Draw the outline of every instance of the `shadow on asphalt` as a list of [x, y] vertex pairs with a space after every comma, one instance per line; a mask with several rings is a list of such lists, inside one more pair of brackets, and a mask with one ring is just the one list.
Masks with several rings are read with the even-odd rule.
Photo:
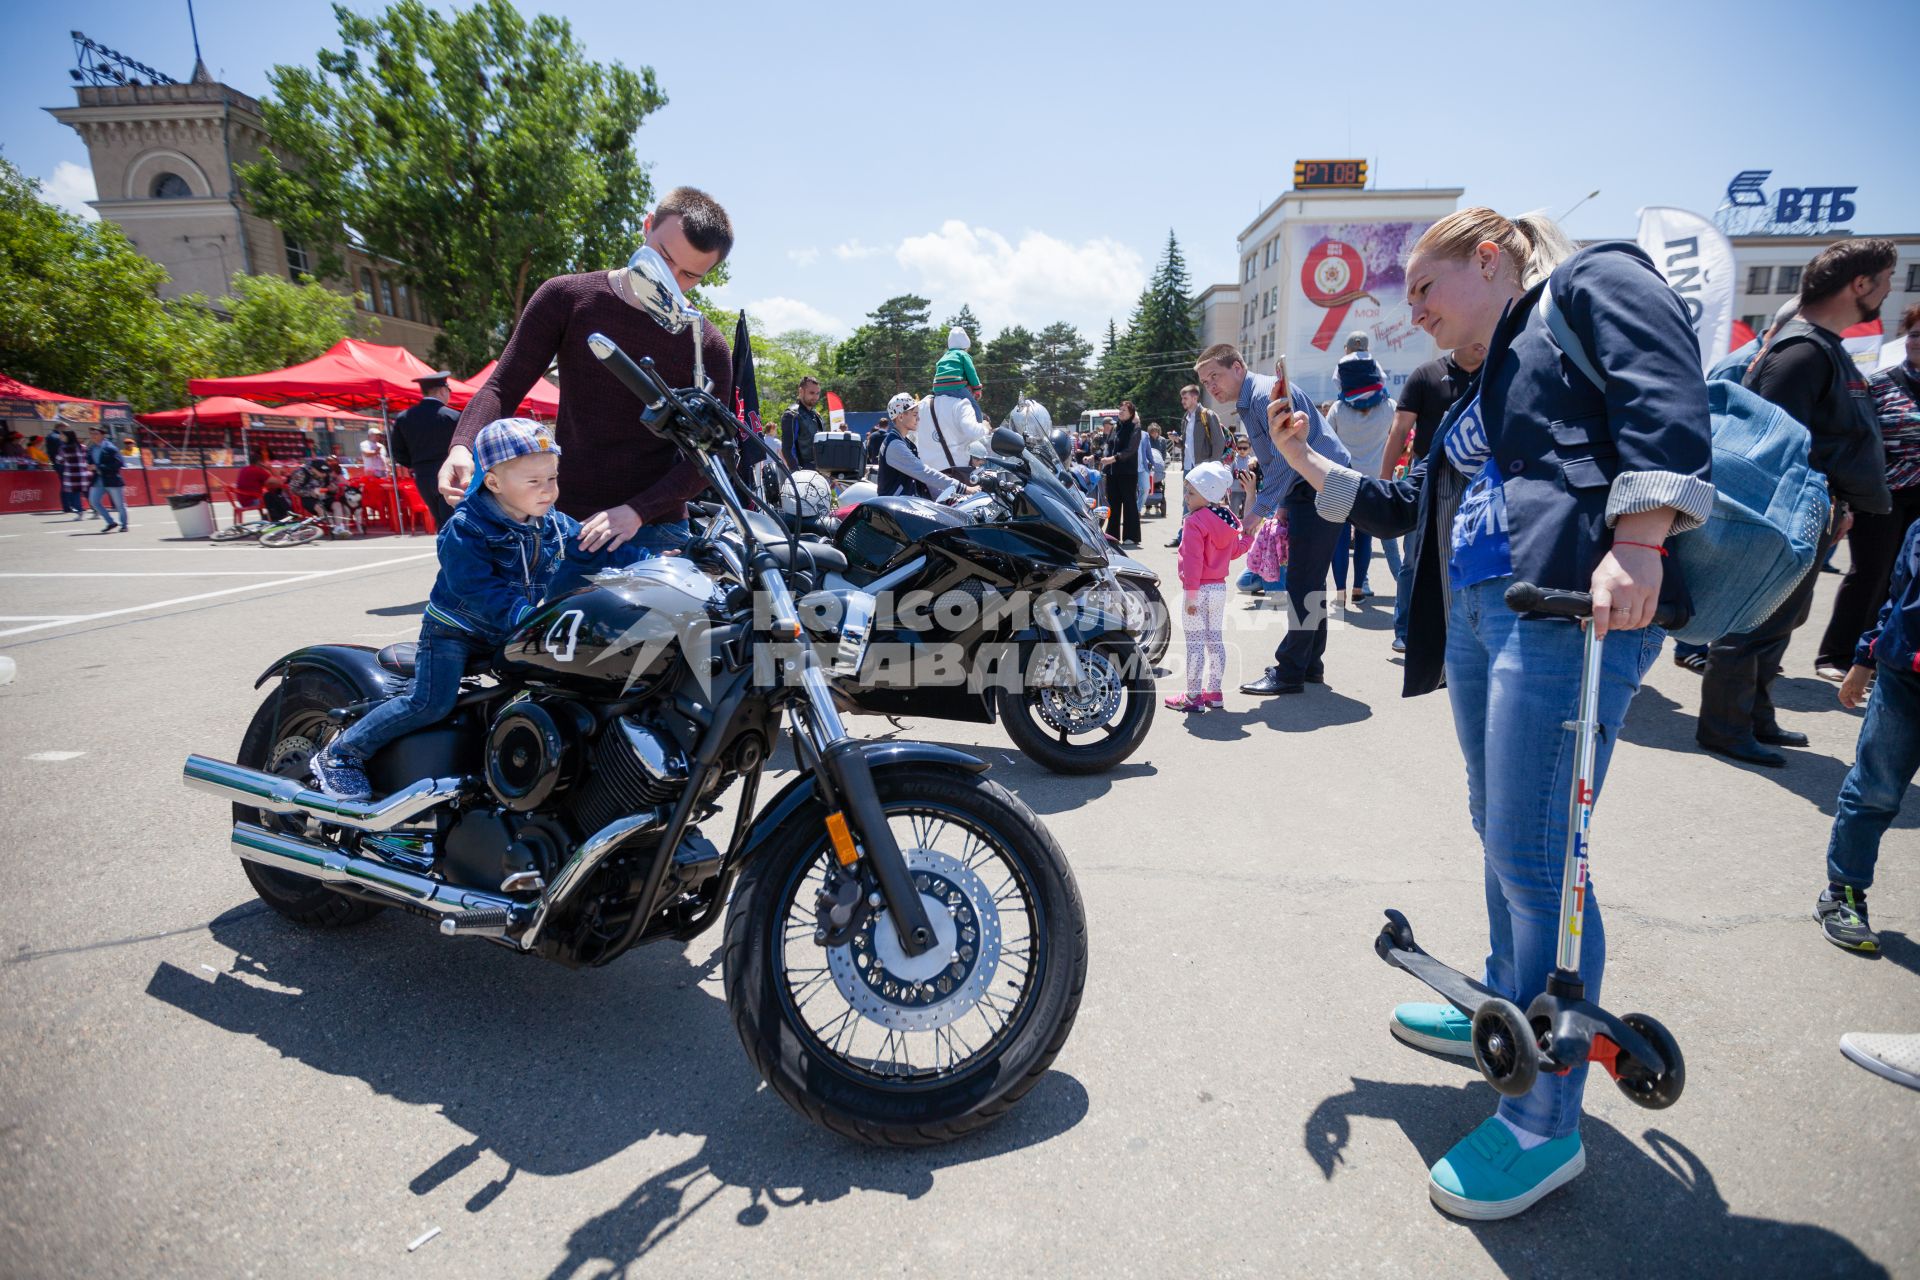
[[410, 604], [378, 607], [366, 610], [367, 616], [391, 617], [414, 616], [424, 614], [428, 601], [423, 600]]
[[[363, 1081], [378, 1094], [436, 1110], [473, 1139], [444, 1153], [426, 1153], [408, 1188], [420, 1196], [463, 1178], [474, 1184], [464, 1207], [478, 1214], [502, 1194], [519, 1171], [550, 1178], [588, 1169], [655, 1135], [701, 1137], [700, 1151], [650, 1176], [615, 1208], [571, 1227], [554, 1277], [573, 1276], [588, 1262], [622, 1271], [730, 1187], [748, 1193], [738, 1223], [757, 1227], [776, 1209], [836, 1200], [858, 1190], [888, 1191], [914, 1200], [930, 1191], [937, 1171], [1045, 1142], [1077, 1125], [1090, 1108], [1083, 1085], [1053, 1070], [1004, 1119], [980, 1134], [944, 1147], [912, 1151], [874, 1151], [813, 1126], [764, 1089], [743, 1052], [718, 987], [719, 955], [695, 965], [678, 946], [644, 948], [604, 969], [571, 971], [489, 947], [445, 942], [426, 924], [391, 911], [362, 926], [324, 934], [302, 929], [247, 902], [211, 923], [212, 938], [235, 952], [231, 969], [212, 980], [163, 962], [151, 977], [146, 994], [232, 1034], [249, 1037], [314, 1070]], [[507, 1166], [487, 1162], [485, 1181], [470, 1171], [489, 1153]]]
[[1881, 942], [1880, 955], [1883, 960], [1916, 975], [1920, 975], [1920, 945], [1904, 933], [1897, 931], [1880, 931]]
[[[1506, 1275], [1578, 1274], [1723, 1275], [1740, 1274], [1884, 1276], [1889, 1273], [1840, 1234], [1810, 1223], [1793, 1223], [1732, 1213], [1705, 1164], [1686, 1147], [1657, 1127], [1642, 1134], [1651, 1156], [1611, 1126], [1588, 1115], [1580, 1127], [1588, 1159], [1587, 1172], [1519, 1217], [1499, 1222], [1463, 1223]], [[1494, 1095], [1478, 1080], [1457, 1087], [1355, 1079], [1351, 1091], [1322, 1100], [1305, 1124], [1304, 1146], [1325, 1177], [1331, 1180], [1343, 1163], [1355, 1116], [1397, 1122], [1425, 1164], [1430, 1165], [1487, 1116]], [[1407, 1196], [1423, 1196], [1425, 1190], [1415, 1182], [1404, 1190]]]

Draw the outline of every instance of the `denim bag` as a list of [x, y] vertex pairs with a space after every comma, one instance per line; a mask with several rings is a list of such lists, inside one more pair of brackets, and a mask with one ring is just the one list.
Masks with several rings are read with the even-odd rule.
[[[1810, 431], [1772, 402], [1734, 382], [1708, 381], [1714, 497], [1711, 513], [1702, 526], [1671, 538], [1671, 556], [1683, 574], [1694, 610], [1690, 621], [1670, 634], [1680, 643], [1703, 644], [1754, 628], [1772, 614], [1812, 568], [1832, 508], [1825, 477], [1809, 465]], [[1550, 287], [1542, 290], [1540, 310], [1556, 345], [1592, 384], [1605, 392], [1605, 379], [1551, 299]]]

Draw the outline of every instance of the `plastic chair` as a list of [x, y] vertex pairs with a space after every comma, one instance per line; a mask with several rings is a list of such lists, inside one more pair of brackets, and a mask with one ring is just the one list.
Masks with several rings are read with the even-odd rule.
[[233, 523], [236, 528], [243, 522], [244, 514], [249, 511], [264, 511], [264, 497], [268, 483], [273, 479], [272, 472], [267, 468], [254, 463], [240, 469], [232, 484], [220, 484], [233, 508]]

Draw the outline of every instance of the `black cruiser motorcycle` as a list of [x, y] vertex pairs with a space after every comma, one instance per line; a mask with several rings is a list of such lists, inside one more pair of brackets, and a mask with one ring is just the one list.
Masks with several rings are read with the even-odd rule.
[[[766, 543], [784, 537], [805, 574], [799, 606], [803, 626], [816, 642], [842, 710], [1003, 724], [1014, 745], [1045, 768], [1063, 774], [1093, 774], [1116, 767], [1138, 748], [1151, 727], [1156, 701], [1152, 667], [1123, 619], [1088, 602], [1109, 576], [1107, 547], [1078, 500], [1032, 459], [1019, 432], [1003, 425], [992, 435], [993, 456], [972, 473], [981, 491], [952, 505], [911, 496], [875, 497], [857, 505], [840, 521], [830, 540], [801, 539], [791, 525], [765, 513], [749, 513], [753, 536]], [[737, 539], [739, 527], [723, 512], [707, 527], [716, 538]]]
[[[186, 783], [233, 802], [232, 848], [259, 897], [282, 915], [310, 927], [348, 926], [392, 905], [435, 921], [446, 937], [472, 937], [571, 966], [602, 966], [643, 942], [688, 940], [724, 918], [725, 995], [751, 1062], [782, 1098], [816, 1123], [876, 1145], [944, 1142], [993, 1121], [1037, 1082], [1070, 1034], [1088, 963], [1083, 904], [1063, 852], [1034, 814], [968, 755], [925, 743], [868, 743], [848, 737], [790, 591], [792, 548], [754, 537], [729, 476], [738, 421], [705, 390], [675, 391], [598, 334], [592, 350], [645, 404], [640, 421], [698, 460], [742, 535], [603, 575], [543, 607], [468, 681], [452, 719], [394, 742], [367, 762], [379, 800], [347, 804], [311, 789], [309, 755], [410, 675], [414, 646], [319, 645], [286, 655], [259, 679], [278, 679], [247, 730], [236, 764], [190, 755]], [[763, 805], [758, 784], [782, 735], [791, 744], [799, 775]], [[737, 783], [737, 817], [722, 845], [700, 829]]]

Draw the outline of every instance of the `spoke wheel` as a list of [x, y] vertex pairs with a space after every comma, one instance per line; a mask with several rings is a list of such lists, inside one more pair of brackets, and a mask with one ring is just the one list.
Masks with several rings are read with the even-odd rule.
[[260, 537], [261, 546], [280, 548], [300, 545], [317, 540], [323, 536], [323, 530], [318, 523], [303, 522], [296, 525], [267, 532]]
[[826, 949], [816, 942], [816, 897], [832, 878], [841, 876], [819, 809], [805, 808], [744, 871], [727, 916], [726, 981], [736, 1027], [757, 1067], [788, 1103], [822, 1124], [866, 1141], [907, 1146], [943, 1141], [993, 1120], [1037, 1082], [1070, 1030], [1084, 980], [1084, 917], [1064, 856], [1029, 810], [997, 785], [971, 774], [891, 772], [879, 777], [883, 809], [934, 927], [937, 946], [918, 957], [906, 957], [887, 910], [873, 910], [844, 944]]

